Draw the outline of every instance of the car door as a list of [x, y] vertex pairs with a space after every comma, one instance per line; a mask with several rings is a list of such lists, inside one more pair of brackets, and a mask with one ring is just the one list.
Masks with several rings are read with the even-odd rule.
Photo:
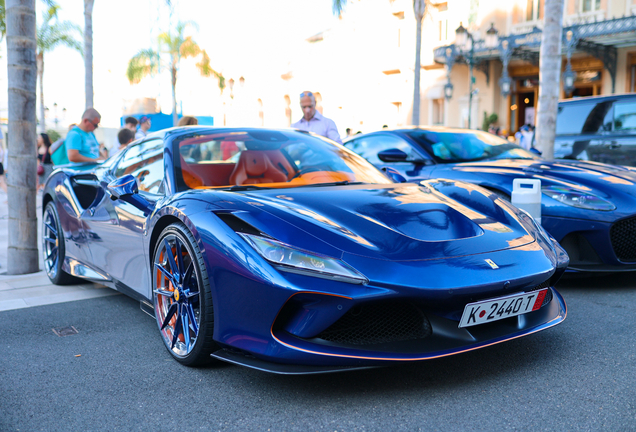
[[612, 108], [613, 100], [603, 100], [601, 101], [590, 101], [572, 102], [560, 105], [558, 109], [554, 157], [558, 158], [600, 161], [599, 159], [605, 158], [612, 126]]
[[[112, 200], [109, 194], [105, 195], [91, 210], [85, 219], [90, 235], [90, 248], [94, 263], [114, 279], [122, 291], [128, 288], [148, 296], [150, 287], [148, 264], [149, 258], [143, 246], [143, 238], [146, 227], [148, 213], [122, 200]], [[164, 145], [163, 140], [155, 139], [134, 145], [127, 149], [116, 165], [104, 175], [101, 181], [104, 188], [112, 181], [128, 174], [133, 175], [137, 181], [140, 194], [153, 206], [163, 198], [165, 168], [163, 163]]]
[[[393, 168], [402, 174], [408, 181], [416, 179], [428, 178], [431, 170], [428, 167], [434, 163], [424, 152], [416, 148], [416, 146], [405, 139], [393, 133], [380, 133], [367, 135], [352, 139], [344, 144], [348, 148], [366, 159], [378, 168], [387, 167]], [[378, 157], [379, 152], [393, 148], [401, 150], [407, 154], [407, 159], [403, 162], [387, 162], [381, 161]]]
[[607, 151], [610, 155], [611, 159], [608, 163], [631, 166], [636, 166], [636, 98], [618, 101], [614, 105], [614, 128], [613, 133], [607, 144]]

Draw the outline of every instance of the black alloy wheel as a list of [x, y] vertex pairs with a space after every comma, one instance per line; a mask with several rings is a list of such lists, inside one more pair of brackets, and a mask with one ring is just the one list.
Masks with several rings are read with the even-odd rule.
[[156, 320], [164, 344], [172, 356], [179, 362], [187, 366], [201, 366], [212, 362], [211, 353], [218, 348], [213, 339], [214, 321], [213, 303], [204, 259], [193, 236], [182, 223], [174, 223], [165, 228], [158, 239], [154, 253], [152, 273], [152, 285]]

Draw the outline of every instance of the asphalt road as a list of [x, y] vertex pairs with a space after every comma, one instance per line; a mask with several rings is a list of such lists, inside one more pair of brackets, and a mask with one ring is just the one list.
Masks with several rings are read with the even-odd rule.
[[[144, 430], [213, 431], [349, 431], [582, 430], [624, 431], [636, 429], [636, 275], [564, 281], [558, 286], [568, 303], [569, 313], [565, 323], [534, 335], [461, 355], [398, 367], [316, 376], [278, 376], [226, 364], [200, 369], [188, 369], [173, 361], [161, 343], [154, 321], [140, 310], [138, 303], [121, 295], [32, 308], [0, 312], [0, 431], [109, 431]], [[59, 338], [51, 329], [73, 325], [80, 333]]]

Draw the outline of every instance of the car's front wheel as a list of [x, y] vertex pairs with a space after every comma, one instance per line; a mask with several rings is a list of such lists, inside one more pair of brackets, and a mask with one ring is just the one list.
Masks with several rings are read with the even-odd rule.
[[45, 208], [42, 219], [42, 249], [44, 265], [45, 270], [51, 282], [57, 285], [66, 285], [74, 283], [81, 283], [81, 280], [63, 271], [62, 267], [65, 256], [65, 248], [64, 237], [62, 228], [57, 211], [53, 202], [48, 202]]
[[213, 306], [208, 277], [203, 257], [194, 238], [187, 228], [182, 223], [174, 223], [165, 228], [158, 239], [154, 253], [152, 275], [155, 315], [162, 339], [170, 354], [178, 361], [187, 366], [199, 366], [212, 362], [210, 355], [216, 347], [213, 338], [214, 315]]

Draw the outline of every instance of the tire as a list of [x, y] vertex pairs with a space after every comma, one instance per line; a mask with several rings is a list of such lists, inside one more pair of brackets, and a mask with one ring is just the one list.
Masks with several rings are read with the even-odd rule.
[[42, 248], [44, 268], [49, 278], [53, 284], [60, 285], [64, 285], [82, 283], [82, 280], [67, 273], [62, 270], [62, 266], [65, 256], [65, 244], [63, 232], [57, 211], [53, 202], [51, 201], [46, 206], [42, 216]]
[[[208, 276], [203, 257], [193, 236], [182, 223], [173, 223], [163, 230], [157, 242], [153, 256], [152, 283], [155, 314], [162, 341], [173, 358], [185, 366], [201, 366], [214, 362], [210, 354], [218, 348], [213, 339], [214, 323], [213, 305]], [[185, 327], [188, 331], [184, 332]]]

